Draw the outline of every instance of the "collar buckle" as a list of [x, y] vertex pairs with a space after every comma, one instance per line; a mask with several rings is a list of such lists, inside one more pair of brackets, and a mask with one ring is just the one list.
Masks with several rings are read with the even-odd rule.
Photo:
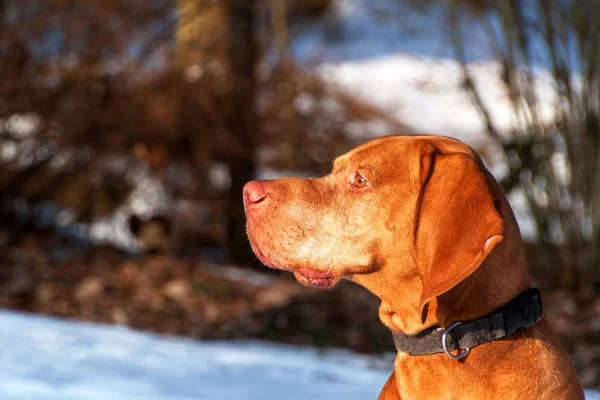
[[523, 293], [510, 302], [506, 305], [498, 309], [496, 312], [502, 312], [504, 316], [506, 328], [506, 336], [509, 336], [532, 326], [540, 320], [543, 316], [543, 311], [540, 292], [536, 287]]
[[447, 344], [447, 337], [450, 331], [456, 327], [462, 324], [462, 322], [457, 321], [452, 323], [449, 327], [444, 330], [441, 340], [444, 353], [450, 358], [454, 360], [459, 360], [465, 357], [469, 354], [471, 349], [467, 347], [461, 352], [456, 355], [451, 354], [448, 349]]

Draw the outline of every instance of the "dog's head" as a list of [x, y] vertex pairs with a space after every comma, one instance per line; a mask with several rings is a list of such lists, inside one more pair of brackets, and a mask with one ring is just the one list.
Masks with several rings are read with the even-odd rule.
[[349, 278], [361, 283], [368, 276], [379, 276], [379, 280], [399, 282], [419, 280], [421, 311], [429, 301], [454, 287], [477, 269], [486, 257], [503, 238], [504, 224], [488, 182], [490, 176], [475, 153], [467, 146], [453, 139], [429, 136], [396, 136], [373, 140], [336, 159], [331, 174], [317, 179], [292, 178], [249, 182], [244, 189], [248, 236], [254, 253], [266, 266], [292, 271], [300, 283], [321, 287], [330, 287], [343, 278]]

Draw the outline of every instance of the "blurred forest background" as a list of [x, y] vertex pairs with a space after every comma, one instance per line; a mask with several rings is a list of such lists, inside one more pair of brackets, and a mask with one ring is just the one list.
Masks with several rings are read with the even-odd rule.
[[[343, 346], [365, 352], [393, 351], [391, 336], [377, 320], [377, 299], [347, 282], [328, 292], [299, 287], [291, 278], [259, 267], [246, 240], [241, 188], [248, 180], [286, 175], [322, 175], [329, 171], [332, 159], [368, 139], [382, 134], [422, 132], [456, 136], [477, 149], [508, 193], [524, 230], [527, 252], [537, 285], [544, 289], [548, 315], [573, 357], [585, 386], [600, 386], [600, 8], [595, 1], [391, 0], [0, 0], [0, 305], [7, 308], [106, 322], [200, 338], [259, 338], [324, 346]], [[467, 99], [470, 115], [437, 101], [445, 95], [440, 86]], [[428, 69], [427, 82], [419, 75], [416, 87], [384, 83]], [[404, 94], [396, 113], [393, 94]], [[382, 60], [392, 56], [395, 63], [385, 70]], [[383, 26], [387, 36], [376, 33]]]

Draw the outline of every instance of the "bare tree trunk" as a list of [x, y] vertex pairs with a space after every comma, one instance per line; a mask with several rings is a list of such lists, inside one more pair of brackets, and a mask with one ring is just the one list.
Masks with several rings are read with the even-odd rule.
[[[245, 229], [245, 216], [242, 200], [242, 186], [254, 178], [256, 169], [254, 161], [258, 131], [254, 110], [255, 96], [254, 70], [257, 58], [257, 46], [255, 38], [255, 0], [222, 0], [218, 1], [178, 0], [180, 19], [176, 35], [177, 45], [176, 55], [179, 66], [188, 81], [189, 93], [183, 100], [182, 109], [187, 110], [181, 120], [182, 134], [190, 142], [198, 168], [207, 176], [212, 162], [223, 162], [228, 166], [231, 180], [229, 190], [220, 197], [227, 222], [228, 247], [232, 260], [239, 263], [251, 263], [254, 259], [246, 238]], [[208, 108], [212, 119], [200, 122], [195, 111], [199, 107]]]
[[282, 124], [281, 129], [286, 137], [281, 139], [287, 145], [279, 150], [285, 153], [282, 158], [289, 163], [285, 167], [292, 170], [298, 169], [298, 151], [300, 144], [300, 135], [294, 103], [294, 88], [291, 80], [293, 71], [293, 62], [289, 47], [289, 38], [287, 18], [286, 2], [281, 0], [269, 0], [270, 12], [273, 35], [279, 59], [276, 72], [277, 76], [277, 101], [279, 105], [279, 111]]
[[238, 262], [250, 262], [254, 259], [247, 241], [245, 231], [245, 215], [242, 200], [242, 189], [244, 184], [255, 177], [256, 167], [254, 159], [258, 129], [255, 112], [255, 95], [256, 91], [254, 73], [257, 57], [257, 48], [255, 36], [255, 0], [230, 0], [230, 68], [233, 86], [231, 91], [232, 113], [230, 117], [230, 131], [236, 136], [240, 151], [232, 157], [229, 163], [231, 178], [231, 184], [227, 197], [227, 208], [229, 215], [228, 232], [231, 257]]

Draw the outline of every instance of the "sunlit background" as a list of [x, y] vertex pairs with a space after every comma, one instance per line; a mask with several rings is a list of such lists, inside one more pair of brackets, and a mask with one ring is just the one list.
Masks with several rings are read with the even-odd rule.
[[111, 324], [201, 339], [258, 339], [324, 348], [339, 347], [366, 354], [392, 354], [391, 334], [377, 320], [378, 300], [361, 288], [345, 282], [329, 292], [303, 288], [287, 275], [267, 270], [253, 256], [246, 238], [241, 188], [250, 179], [286, 176], [319, 176], [328, 172], [334, 157], [371, 138], [389, 134], [433, 133], [460, 138], [477, 150], [507, 193], [519, 222], [535, 284], [543, 290], [547, 316], [573, 358], [584, 386], [600, 388], [600, 9], [594, 1], [387, 0], [0, 0], [0, 306], [8, 309]]

